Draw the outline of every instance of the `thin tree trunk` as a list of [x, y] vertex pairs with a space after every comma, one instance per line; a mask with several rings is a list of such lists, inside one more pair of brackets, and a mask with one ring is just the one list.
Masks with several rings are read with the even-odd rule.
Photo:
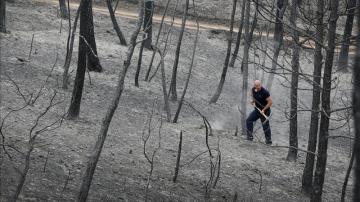
[[347, 188], [348, 180], [350, 176], [354, 161], [354, 156], [355, 158], [354, 152], [356, 150], [353, 150], [353, 152], [352, 152], [348, 168], [346, 172], [346, 174], [343, 185], [341, 195], [341, 202], [345, 202], [346, 188]]
[[269, 75], [267, 84], [267, 88], [269, 91], [271, 90], [274, 78], [275, 71], [277, 67], [277, 63], [279, 55], [283, 42], [283, 33], [284, 35], [283, 26], [283, 18], [286, 8], [287, 4], [287, 0], [278, 0], [277, 2], [276, 15], [275, 25], [274, 38], [274, 55], [272, 59], [272, 66], [271, 71]]
[[158, 47], [153, 47], [156, 48], [160, 55], [161, 74], [162, 80], [162, 85], [164, 100], [164, 107], [167, 114], [167, 122], [170, 122], [171, 120], [171, 113], [170, 109], [169, 100], [167, 92], [166, 81], [165, 68], [164, 57], [164, 53], [162, 53]]
[[241, 121], [242, 133], [246, 134], [247, 129], [246, 128], [246, 118], [247, 104], [248, 82], [248, 78], [249, 72], [248, 68], [249, 50], [251, 46], [253, 35], [254, 30], [257, 24], [257, 13], [258, 3], [256, 0], [256, 11], [254, 17], [253, 23], [250, 31], [249, 32], [250, 27], [249, 23], [250, 17], [250, 3], [248, 0], [246, 8], [245, 21], [245, 34], [244, 41], [245, 39], [245, 44], [242, 63], [241, 65], [241, 69], [243, 74], [242, 82], [241, 105], [241, 109], [243, 113], [241, 117]]
[[111, 0], [106, 0], [106, 2], [109, 12], [110, 16], [113, 26], [114, 30], [115, 30], [120, 41], [120, 44], [126, 46], [127, 44], [126, 40], [117, 22], [114, 11], [111, 5]]
[[154, 8], [154, 0], [146, 0], [145, 3], [145, 8], [144, 25], [144, 31], [146, 34], [147, 35], [143, 46], [147, 49], [152, 49], [152, 20]]
[[85, 77], [86, 67], [86, 62], [87, 48], [88, 50], [85, 40], [84, 42], [84, 37], [86, 40], [88, 33], [88, 22], [90, 13], [89, 12], [89, 6], [90, 2], [86, 0], [82, 0], [79, 7], [80, 11], [80, 33], [79, 40], [78, 61], [76, 75], [74, 83], [74, 87], [73, 89], [71, 103], [68, 112], [68, 118], [70, 119], [74, 119], [78, 117], [79, 115], [83, 89]]
[[78, 21], [80, 13], [81, 4], [80, 4], [75, 17], [74, 24], [72, 30], [71, 37], [69, 34], [67, 45], [68, 43], [66, 57], [64, 65], [63, 82], [62, 88], [65, 89], [69, 88], [68, 87], [68, 81], [69, 77], [68, 73], [70, 66], [72, 58], [73, 48], [76, 31]]
[[137, 25], [131, 37], [130, 42], [126, 56], [126, 60], [124, 62], [124, 67], [119, 76], [118, 84], [116, 89], [115, 94], [109, 106], [106, 114], [102, 122], [99, 134], [97, 138], [95, 146], [89, 157], [86, 167], [85, 173], [82, 179], [82, 183], [80, 189], [78, 197], [78, 202], [85, 202], [87, 198], [89, 191], [94, 172], [102, 150], [112, 118], [116, 110], [121, 96], [124, 88], [124, 82], [127, 71], [130, 65], [136, 43], [136, 40], [139, 33], [143, 21], [144, 11], [144, 0], [139, 1], [139, 12]]
[[322, 43], [324, 39], [324, 27], [323, 23], [324, 13], [324, 0], [317, 0], [317, 9], [316, 14], [317, 18], [316, 25], [316, 37], [317, 41], [315, 44], [314, 61], [313, 82], [313, 86], [312, 107], [310, 125], [308, 143], [307, 150], [311, 152], [306, 153], [306, 161], [305, 166], [303, 171], [302, 182], [302, 188], [305, 192], [309, 194], [312, 190], [313, 174], [314, 171], [315, 155], [311, 154], [316, 152], [317, 141], [319, 122], [319, 109], [321, 90], [321, 80], [322, 62], [323, 58], [322, 53], [322, 48], [320, 43]]
[[197, 20], [196, 21], [197, 25], [196, 38], [195, 36], [194, 46], [192, 54], [191, 62], [185, 85], [182, 95], [179, 101], [178, 106], [176, 113], [174, 117], [173, 123], [177, 123], [178, 119], [182, 106], [185, 96], [187, 90], [191, 75], [194, 63], [195, 55], [198, 41], [199, 29], [199, 24]]
[[96, 43], [95, 39], [94, 28], [93, 16], [92, 9], [92, 2], [91, 0], [88, 8], [90, 9], [88, 10], [89, 14], [88, 27], [88, 34], [86, 39], [90, 46], [89, 48], [87, 45], [87, 67], [89, 71], [102, 72], [102, 67], [100, 64], [99, 58], [98, 56]]
[[[135, 86], [138, 87], [139, 87], [139, 81], [138, 83], [141, 68], [142, 60], [144, 45], [145, 41], [143, 41], [141, 42], [141, 46], [140, 47], [138, 60], [137, 67], [135, 75]], [[143, 39], [142, 40], [146, 39], [144, 37], [146, 36], [143, 36]]]
[[[171, 0], [168, 0], [162, 17], [159, 29], [157, 35], [156, 41], [154, 46], [157, 47], [158, 47], [158, 44], [162, 29], [164, 21], [169, 5], [169, 4]], [[157, 51], [153, 50], [152, 56], [151, 58], [147, 72], [146, 71], [145, 81], [148, 81], [149, 77], [152, 67], [156, 52]], [[177, 4], [176, 5], [177, 7]]]
[[[233, 0], [233, 4], [231, 16], [230, 25], [230, 30], [227, 41], [227, 50], [226, 54], [223, 68], [219, 84], [218, 85], [217, 89], [215, 92], [215, 93], [210, 100], [210, 104], [212, 103], [216, 103], [219, 98], [222, 91], [223, 86], [225, 81], [226, 76], [230, 58], [231, 52], [232, 37], [233, 33], [234, 19], [235, 15], [236, 7], [237, 0]], [[247, 1], [249, 0], [245, 0], [243, 1]]]
[[338, 66], [338, 70], [343, 71], [347, 71], [348, 63], [349, 48], [350, 44], [350, 40], [352, 32], [354, 18], [356, 6], [356, 0], [348, 0], [347, 8], [348, 12], [346, 20], [346, 22], [344, 30], [342, 44], [339, 56]]
[[15, 202], [17, 201], [20, 194], [24, 186], [25, 181], [29, 170], [30, 168], [30, 164], [31, 152], [33, 151], [33, 147], [31, 144], [30, 147], [26, 154], [25, 159], [25, 165], [20, 177], [19, 183], [18, 184], [16, 190], [12, 199], [13, 202]]
[[175, 183], [177, 179], [180, 165], [181, 154], [182, 144], [182, 131], [180, 131], [180, 138], [179, 140], [178, 151], [176, 164], [175, 171], [173, 179], [174, 184]]
[[322, 105], [322, 109], [320, 121], [320, 129], [318, 147], [318, 156], [316, 164], [313, 187], [313, 191], [311, 197], [311, 202], [316, 202], [321, 201], [322, 192], [326, 169], [327, 153], [328, 144], [329, 128], [330, 107], [331, 85], [331, 77], [333, 64], [335, 44], [336, 32], [336, 28], [338, 16], [337, 12], [338, 10], [339, 0], [330, 0], [330, 15], [328, 37], [328, 48], [326, 56], [324, 72], [323, 84], [321, 101]]
[[238, 32], [235, 46], [234, 51], [231, 58], [229, 65], [230, 67], [234, 67], [235, 62], [238, 55], [241, 39], [244, 22], [244, 20], [245, 12], [244, 14], [245, 8], [245, 4], [247, 0], [242, 0], [241, 9], [241, 17], [240, 19], [239, 28]]
[[297, 13], [297, 8], [300, 0], [292, 0], [290, 19], [290, 23], [293, 28], [295, 28], [291, 30], [293, 36], [292, 53], [292, 60], [291, 64], [292, 68], [291, 84], [290, 99], [291, 103], [290, 114], [290, 127], [289, 148], [287, 158], [288, 161], [297, 161], [298, 146], [297, 123], [297, 110], [298, 88], [299, 66], [299, 60], [300, 48], [298, 44], [299, 42], [299, 35], [296, 29]]
[[6, 31], [6, 4], [5, 0], [1, 0], [0, 3], [0, 32], [1, 32], [5, 33]]
[[354, 181], [353, 198], [353, 202], [357, 202], [360, 201], [360, 123], [360, 78], [360, 24], [360, 8], [358, 5], [357, 10], [357, 34], [358, 32], [357, 39], [357, 45], [353, 75], [354, 84], [353, 99], [353, 112], [355, 132], [354, 152], [355, 158], [355, 167], [354, 174], [355, 178]]
[[174, 101], [177, 100], [177, 91], [176, 87], [177, 79], [177, 71], [179, 60], [180, 51], [182, 40], [186, 22], [188, 9], [189, 5], [189, 0], [186, 0], [182, 19], [182, 23], [180, 31], [176, 49], [174, 63], [173, 68], [171, 81], [170, 88], [170, 99]]
[[61, 18], [66, 19], [70, 18], [69, 17], [69, 14], [67, 9], [66, 7], [65, 0], [59, 0], [60, 14]]

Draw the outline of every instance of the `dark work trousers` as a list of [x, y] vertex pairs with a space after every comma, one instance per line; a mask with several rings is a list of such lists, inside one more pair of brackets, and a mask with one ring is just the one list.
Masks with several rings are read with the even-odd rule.
[[[253, 128], [254, 122], [258, 120], [260, 117], [262, 124], [264, 133], [265, 133], [266, 142], [271, 142], [271, 131], [269, 121], [268, 121], [264, 123], [265, 119], [266, 120], [264, 116], [256, 109], [254, 109], [249, 115], [246, 120], [247, 134], [247, 138], [249, 139], [253, 139]], [[269, 109], [265, 111], [265, 115], [269, 116], [271, 112], [271, 110]]]

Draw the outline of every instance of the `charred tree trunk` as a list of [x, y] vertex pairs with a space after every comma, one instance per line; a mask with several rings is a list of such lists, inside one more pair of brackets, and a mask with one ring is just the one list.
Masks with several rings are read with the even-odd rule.
[[145, 3], [145, 8], [144, 25], [144, 31], [146, 34], [146, 38], [143, 46], [148, 49], [152, 49], [152, 20], [154, 8], [154, 0], [146, 0]]
[[241, 16], [240, 20], [238, 33], [237, 35], [236, 44], [234, 49], [234, 53], [232, 55], [229, 65], [230, 67], [234, 67], [235, 62], [238, 54], [241, 40], [242, 33], [244, 22], [244, 16], [245, 6], [246, 0], [242, 0], [241, 9]]
[[[321, 45], [324, 39], [324, 26], [323, 22], [324, 14], [324, 0], [317, 0], [317, 9], [316, 14], [317, 18], [316, 35], [317, 42], [315, 44], [314, 61], [313, 82], [313, 86], [312, 107], [310, 125], [308, 143], [307, 150], [314, 153], [316, 152], [317, 138], [318, 134], [319, 118], [319, 109], [321, 90], [321, 74], [323, 62], [322, 49]], [[306, 153], [306, 161], [303, 173], [302, 180], [302, 189], [307, 193], [311, 193], [312, 189], [313, 176], [315, 159], [315, 155], [311, 153]]]
[[127, 44], [126, 40], [117, 22], [114, 11], [111, 4], [111, 0], [106, 0], [106, 2], [109, 12], [110, 16], [113, 26], [114, 30], [115, 30], [120, 41], [120, 44], [126, 46]]
[[1, 0], [0, 3], [0, 32], [1, 32], [5, 33], [6, 31], [6, 4], [5, 0]]
[[[158, 43], [160, 38], [160, 36], [164, 22], [165, 17], [169, 6], [169, 4], [171, 0], [168, 0], [162, 17], [159, 29], [157, 34], [156, 41], [154, 46], [157, 47], [158, 47]], [[149, 77], [153, 64], [154, 59], [155, 57], [156, 51], [154, 50], [152, 54], [152, 55], [147, 72], [146, 71], [145, 81], [149, 81]], [[177, 7], [177, 4], [176, 5]]]
[[[135, 75], [135, 86], [138, 87], [139, 87], [139, 81], [138, 83], [141, 68], [142, 60], [144, 45], [145, 45], [145, 41], [143, 41], [141, 43], [141, 44], [139, 52], [138, 63], [137, 62], [137, 67]], [[143, 36], [143, 39], [144, 40], [145, 38], [144, 37], [146, 37], [147, 36]]]
[[173, 68], [171, 81], [170, 88], [170, 99], [174, 101], [177, 100], [177, 91], [176, 87], [177, 79], [177, 71], [179, 60], [180, 51], [183, 35], [185, 27], [186, 20], [187, 18], [187, 14], [189, 6], [189, 0], [186, 0], [185, 4], [184, 9], [182, 20], [181, 30], [180, 31], [176, 49], [174, 63]]
[[360, 123], [360, 78], [360, 24], [360, 7], [357, 7], [357, 34], [358, 32], [357, 39], [357, 45], [353, 75], [354, 82], [353, 101], [353, 114], [354, 118], [355, 136], [354, 151], [356, 165], [355, 163], [355, 171], [354, 169], [355, 179], [353, 193], [353, 202], [355, 202], [360, 201]]
[[177, 123], [178, 119], [182, 106], [188, 86], [192, 72], [192, 71], [194, 64], [196, 50], [198, 41], [199, 31], [199, 24], [197, 20], [196, 21], [197, 25], [196, 38], [195, 36], [194, 46], [192, 54], [191, 62], [185, 85], [182, 95], [179, 101], [177, 110], [174, 117], [173, 123]]
[[[220, 80], [219, 84], [215, 93], [211, 99], [210, 100], [210, 104], [212, 103], [216, 103], [219, 98], [222, 91], [223, 86], [225, 81], [226, 76], [230, 58], [231, 52], [231, 48], [233, 31], [234, 19], [236, 8], [237, 0], [233, 0], [233, 4], [231, 16], [230, 25], [230, 30], [227, 41], [228, 41], [227, 46], [227, 50], [224, 63], [223, 69]], [[246, 1], [248, 0], [244, 0]]]
[[277, 67], [277, 63], [279, 55], [283, 42], [283, 33], [284, 35], [283, 26], [283, 18], [286, 8], [287, 4], [287, 0], [278, 0], [277, 2], [276, 15], [275, 25], [274, 38], [274, 55], [272, 59], [272, 66], [270, 74], [268, 78], [267, 86], [268, 90], [271, 90], [272, 85], [274, 78], [275, 71]]
[[102, 67], [100, 64], [99, 58], [98, 56], [95, 38], [94, 29], [93, 17], [92, 8], [92, 1], [90, 1], [88, 9], [88, 16], [89, 18], [87, 22], [88, 24], [88, 34], [86, 38], [87, 43], [88, 41], [87, 48], [87, 67], [89, 71], [102, 72]]
[[352, 32], [354, 18], [356, 6], [356, 0], [348, 0], [348, 6], [347, 10], [348, 12], [345, 27], [342, 42], [341, 50], [339, 56], [338, 66], [338, 70], [343, 71], [347, 71], [348, 61], [349, 48], [350, 44], [350, 40]]
[[120, 74], [116, 90], [113, 98], [105, 116], [102, 122], [99, 134], [97, 138], [95, 146], [89, 157], [86, 167], [85, 173], [82, 179], [82, 183], [80, 189], [78, 197], [78, 202], [85, 202], [87, 198], [95, 169], [101, 153], [104, 143], [106, 139], [108, 130], [113, 116], [116, 110], [121, 96], [124, 88], [124, 82], [127, 71], [130, 65], [132, 56], [136, 45], [136, 40], [140, 30], [143, 21], [144, 11], [144, 0], [139, 2], [139, 13], [137, 25], [131, 37], [130, 42], [126, 56], [126, 60], [125, 60], [123, 65], [123, 69]]
[[65, 0], [59, 0], [60, 14], [61, 18], [66, 19], [70, 18], [69, 17], [69, 14], [67, 9], [66, 7]]
[[88, 28], [89, 14], [90, 16], [89, 10], [89, 6], [91, 2], [87, 0], [82, 0], [80, 4], [80, 31], [79, 42], [78, 57], [78, 61], [76, 75], [74, 83], [74, 89], [73, 89], [71, 102], [68, 113], [68, 118], [71, 119], [77, 118], [79, 116], [81, 100], [82, 98], [82, 93], [84, 84], [86, 68], [87, 53], [88, 49], [85, 40], [87, 38], [88, 32]]
[[300, 0], [292, 0], [291, 8], [290, 21], [291, 26], [295, 29], [291, 29], [293, 41], [292, 48], [292, 60], [291, 64], [292, 68], [291, 84], [290, 99], [291, 103], [290, 114], [290, 127], [289, 148], [287, 158], [288, 161], [297, 161], [298, 146], [297, 123], [297, 110], [298, 88], [299, 66], [299, 55], [300, 51], [299, 42], [299, 35], [296, 29], [297, 13], [297, 8]]
[[322, 93], [321, 101], [322, 105], [322, 109], [320, 121], [320, 129], [318, 147], [318, 156], [316, 164], [313, 187], [313, 191], [311, 197], [311, 202], [316, 202], [321, 201], [322, 192], [326, 169], [327, 155], [328, 141], [329, 131], [329, 121], [331, 113], [330, 108], [331, 82], [332, 69], [333, 65], [334, 54], [336, 33], [336, 28], [338, 16], [338, 10], [339, 0], [330, 0], [330, 17], [329, 21], [328, 42], [328, 48], [325, 61], [324, 73]]

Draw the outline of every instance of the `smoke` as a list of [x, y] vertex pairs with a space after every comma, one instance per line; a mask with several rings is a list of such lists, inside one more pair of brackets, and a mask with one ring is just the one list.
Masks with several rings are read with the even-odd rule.
[[212, 121], [210, 121], [210, 123], [213, 129], [218, 130], [234, 129], [236, 126], [240, 124], [240, 115], [237, 108], [237, 105], [235, 105], [231, 107], [230, 111], [215, 114]]

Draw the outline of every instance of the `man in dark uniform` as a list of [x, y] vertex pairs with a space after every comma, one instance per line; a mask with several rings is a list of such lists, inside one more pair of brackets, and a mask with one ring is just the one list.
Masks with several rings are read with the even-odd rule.
[[259, 80], [255, 80], [254, 82], [254, 86], [252, 89], [252, 99], [251, 103], [254, 107], [254, 110], [251, 112], [246, 120], [247, 132], [247, 139], [251, 141], [253, 140], [253, 126], [254, 122], [258, 120], [260, 118], [262, 123], [263, 129], [265, 134], [266, 144], [271, 145], [272, 143], [271, 137], [271, 133], [269, 121], [269, 120], [265, 119], [270, 115], [271, 111], [270, 107], [272, 106], [272, 100], [270, 96], [270, 94], [266, 89], [261, 86], [261, 82]]

